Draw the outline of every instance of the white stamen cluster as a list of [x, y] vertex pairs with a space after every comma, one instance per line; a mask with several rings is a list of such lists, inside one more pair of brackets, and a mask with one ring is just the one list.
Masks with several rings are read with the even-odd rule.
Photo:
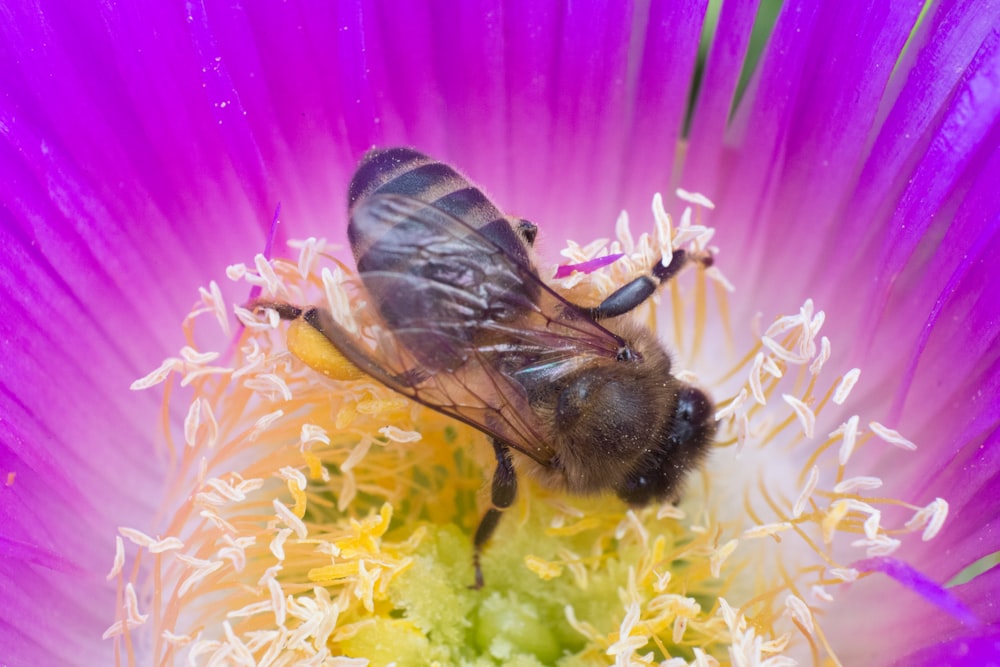
[[[571, 293], [572, 289], [583, 284], [591, 294], [607, 295], [625, 283], [641, 275], [647, 275], [655, 262], [661, 261], [668, 266], [674, 250], [685, 247], [696, 257], [710, 252], [715, 255], [719, 249], [709, 245], [716, 231], [712, 228], [691, 221], [697, 216], [690, 206], [684, 208], [679, 225], [675, 227], [665, 209], [662, 196], [657, 193], [653, 199], [654, 232], [650, 234], [643, 232], [636, 242], [630, 230], [628, 213], [623, 210], [616, 222], [616, 240], [598, 239], [582, 246], [570, 240], [560, 254], [571, 264], [577, 264], [619, 253], [624, 256], [600, 271], [590, 274], [576, 272], [555, 282], [563, 290]], [[706, 275], [729, 292], [734, 288], [717, 267], [713, 266], [706, 270]]]

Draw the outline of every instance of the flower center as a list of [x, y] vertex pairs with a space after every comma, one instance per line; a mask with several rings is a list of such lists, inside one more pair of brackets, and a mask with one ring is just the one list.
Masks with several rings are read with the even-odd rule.
[[[332, 655], [369, 659], [372, 664], [473, 660], [553, 662], [568, 653], [599, 661], [708, 660], [759, 661], [778, 654], [837, 660], [817, 619], [817, 610], [836, 604], [837, 587], [865, 575], [849, 566], [859, 558], [888, 555], [900, 547], [899, 533], [920, 530], [930, 540], [948, 513], [943, 499], [922, 508], [889, 498], [870, 496], [883, 482], [856, 467], [860, 448], [914, 445], [891, 429], [842, 410], [861, 371], [830, 374], [834, 347], [821, 331], [825, 316], [809, 301], [756, 333], [732, 327], [727, 304], [731, 287], [717, 265], [688, 271], [664, 291], [665, 304], [644, 304], [636, 316], [655, 327], [658, 309], [672, 323], [660, 332], [674, 350], [679, 378], [707, 388], [715, 397], [720, 430], [710, 462], [688, 482], [682, 502], [631, 511], [616, 500], [570, 497], [527, 483], [483, 556], [487, 587], [472, 591], [471, 536], [488, 502], [484, 485], [495, 463], [485, 435], [400, 397], [345, 363], [313, 329], [293, 323], [285, 337], [275, 312], [265, 320], [236, 305], [243, 329], [226, 354], [231, 307], [213, 282], [187, 321], [189, 345], [133, 387], [142, 389], [167, 381], [164, 420], [180, 401], [187, 404], [180, 441], [166, 428], [169, 480], [162, 524], [144, 531], [122, 527], [112, 574], [120, 580], [120, 613], [106, 635], [117, 637], [124, 663], [135, 664], [137, 650], [152, 653], [157, 664], [295, 660], [321, 662]], [[680, 192], [692, 205], [673, 227], [658, 196], [654, 200], [655, 233], [634, 240], [623, 215], [614, 241], [569, 246], [563, 253], [575, 271], [563, 269], [552, 283], [575, 303], [595, 302], [648, 269], [673, 247], [706, 252], [714, 231], [697, 223], [706, 200]], [[325, 303], [334, 313], [351, 309], [340, 289], [342, 268], [319, 268], [329, 249], [319, 240], [297, 243], [298, 262], [257, 258], [254, 267], [230, 266], [229, 277], [264, 289], [271, 299], [294, 304]], [[222, 331], [216, 347], [195, 344], [213, 317]], [[903, 509], [911, 518], [887, 527], [882, 512]], [[126, 541], [133, 565], [126, 571]]]

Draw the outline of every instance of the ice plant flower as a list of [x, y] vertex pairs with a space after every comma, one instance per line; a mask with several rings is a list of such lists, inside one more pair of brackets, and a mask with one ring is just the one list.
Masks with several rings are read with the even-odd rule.
[[[1000, 405], [999, 192], [1000, 8], [981, 3], [875, 6], [797, 2], [784, 5], [745, 89], [736, 93], [757, 4], [725, 3], [709, 44], [689, 124], [686, 119], [706, 6], [698, 1], [604, 8], [487, 2], [453, 9], [360, 2], [239, 6], [190, 3], [139, 10], [97, 4], [6, 4], [0, 28], [0, 129], [3, 135], [0, 284], [4, 289], [0, 564], [4, 600], [0, 660], [8, 664], [291, 664], [384, 664], [394, 660], [525, 664], [694, 663], [982, 664], [998, 645], [997, 571], [987, 559], [1000, 549]], [[506, 207], [539, 223], [550, 253], [544, 266], [561, 290], [591, 300], [649, 264], [668, 243], [716, 246], [716, 271], [688, 271], [647, 314], [684, 368], [715, 396], [723, 430], [705, 470], [691, 478], [681, 503], [631, 511], [609, 500], [568, 498], [527, 484], [484, 560], [487, 588], [469, 592], [469, 533], [478, 518], [490, 462], [481, 435], [358, 378], [300, 331], [241, 310], [254, 286], [286, 301], [338, 306], [347, 181], [359, 154], [373, 145], [409, 144], [455, 163]]]

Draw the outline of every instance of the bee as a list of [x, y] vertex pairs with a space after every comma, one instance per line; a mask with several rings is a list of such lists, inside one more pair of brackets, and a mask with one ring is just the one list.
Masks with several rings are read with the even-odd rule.
[[594, 308], [569, 303], [541, 279], [531, 256], [538, 227], [529, 221], [503, 214], [484, 193], [450, 166], [409, 148], [372, 150], [364, 156], [350, 184], [348, 239], [357, 263], [359, 298], [370, 304], [358, 311], [359, 327], [339, 323], [327, 309], [258, 302], [256, 308], [272, 307], [285, 319], [303, 318], [361, 371], [399, 393], [484, 432], [492, 442], [496, 460], [490, 504], [473, 537], [475, 589], [484, 585], [479, 556], [517, 493], [518, 469], [530, 471], [546, 485], [577, 494], [612, 492], [632, 507], [675, 498], [686, 473], [704, 459], [716, 431], [713, 403], [703, 391], [674, 377], [668, 352], [650, 330], [626, 316], [692, 260], [711, 261], [676, 249], [668, 262], [620, 287]]

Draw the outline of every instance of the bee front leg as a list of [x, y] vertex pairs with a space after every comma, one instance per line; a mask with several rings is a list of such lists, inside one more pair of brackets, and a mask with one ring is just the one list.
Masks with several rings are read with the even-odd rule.
[[488, 510], [481, 520], [477, 528], [474, 539], [473, 563], [475, 572], [475, 582], [470, 588], [477, 590], [483, 587], [484, 581], [480, 563], [482, 549], [491, 537], [497, 526], [504, 510], [512, 504], [516, 496], [517, 486], [517, 479], [508, 447], [505, 443], [493, 438], [493, 444], [497, 460], [497, 467], [493, 476], [491, 496], [492, 507]]
[[663, 266], [662, 262], [657, 262], [650, 275], [638, 277], [615, 291], [596, 307], [587, 309], [588, 314], [595, 320], [616, 317], [632, 310], [640, 305], [655, 292], [659, 286], [673, 278], [686, 265], [688, 261], [694, 259], [706, 266], [711, 265], [711, 256], [700, 258], [692, 255], [684, 250], [674, 250], [672, 256], [671, 261], [667, 266]]

